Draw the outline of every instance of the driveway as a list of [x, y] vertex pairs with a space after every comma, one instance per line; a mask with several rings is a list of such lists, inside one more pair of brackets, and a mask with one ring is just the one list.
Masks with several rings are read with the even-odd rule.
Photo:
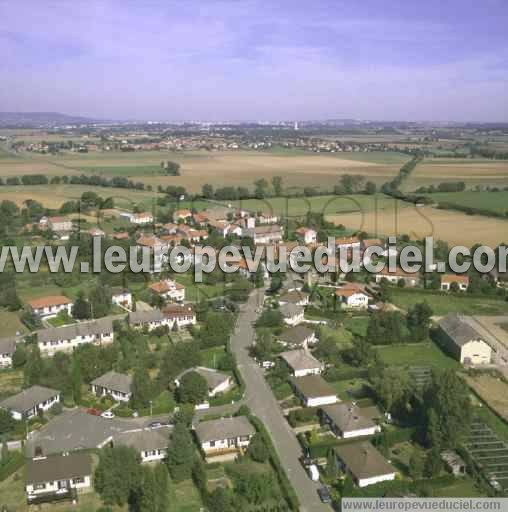
[[238, 319], [236, 327], [231, 339], [231, 349], [235, 354], [239, 370], [246, 384], [245, 402], [256, 416], [262, 421], [270, 434], [277, 453], [289, 479], [300, 500], [300, 511], [305, 512], [331, 511], [331, 507], [321, 503], [317, 494], [318, 484], [311, 481], [299, 460], [302, 451], [295, 434], [285, 419], [275, 398], [264, 378], [264, 372], [249, 356], [248, 349], [254, 339], [255, 333], [253, 325], [257, 317], [256, 311], [263, 304], [264, 289], [258, 289], [251, 293], [248, 302], [242, 306]]

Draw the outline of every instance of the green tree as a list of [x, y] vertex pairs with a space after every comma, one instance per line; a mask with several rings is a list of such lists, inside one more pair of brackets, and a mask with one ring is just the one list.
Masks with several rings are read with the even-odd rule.
[[24, 368], [24, 379], [27, 386], [32, 386], [40, 383], [42, 375], [43, 369], [43, 363], [38, 345], [39, 344], [35, 344], [32, 348], [28, 355], [27, 362]]
[[425, 461], [424, 470], [424, 475], [429, 478], [431, 478], [439, 475], [443, 467], [443, 463], [441, 458], [439, 449], [435, 447], [428, 451]]
[[12, 359], [12, 363], [14, 368], [16, 369], [20, 368], [26, 364], [27, 360], [27, 354], [25, 349], [23, 345], [18, 343], [14, 352]]
[[282, 185], [283, 181], [281, 176], [273, 176], [271, 180], [274, 196], [278, 197], [282, 196], [283, 192], [283, 188]]
[[83, 291], [80, 291], [74, 303], [72, 310], [72, 315], [77, 319], [89, 319], [91, 316], [91, 312], [90, 305], [86, 299]]
[[11, 432], [16, 426], [16, 422], [8, 411], [0, 408], [0, 436], [3, 436]]
[[168, 504], [170, 489], [170, 483], [168, 471], [167, 466], [163, 464], [159, 464], [155, 466], [154, 472], [154, 476], [157, 490], [158, 490], [155, 498], [156, 505], [155, 512], [167, 512], [168, 508]]
[[160, 491], [157, 487], [157, 484], [155, 479], [154, 472], [150, 466], [142, 466], [142, 486], [140, 490], [140, 495], [138, 501], [138, 512], [157, 512], [158, 507], [157, 496]]
[[129, 502], [133, 496], [139, 495], [142, 484], [142, 472], [138, 454], [133, 448], [120, 445], [119, 446], [103, 448], [100, 452], [99, 457], [99, 463], [96, 470], [94, 478], [94, 486], [97, 491], [106, 505], [112, 505], [123, 506]]
[[180, 422], [175, 425], [171, 434], [167, 456], [167, 462], [169, 471], [172, 477], [175, 482], [180, 482], [187, 479], [191, 476], [191, 471], [194, 453], [194, 447], [191, 435], [187, 426]]
[[72, 390], [73, 398], [75, 403], [78, 404], [81, 402], [82, 394], [81, 390], [82, 384], [82, 379], [80, 362], [79, 358], [73, 358], [71, 374]]
[[257, 432], [252, 439], [249, 445], [247, 452], [250, 458], [257, 462], [261, 463], [265, 463], [269, 456], [269, 452], [267, 447], [261, 434]]
[[221, 487], [217, 487], [208, 497], [207, 504], [209, 512], [232, 512], [234, 509], [232, 505], [231, 499], [228, 493], [225, 489]]
[[268, 183], [266, 179], [262, 178], [255, 181], [254, 184], [255, 189], [254, 192], [256, 198], [261, 199], [265, 198], [268, 186]]
[[212, 185], [210, 184], [204, 184], [202, 187], [202, 196], [205, 198], [210, 199], [214, 197], [214, 190]]
[[338, 477], [339, 473], [339, 467], [337, 459], [334, 449], [330, 449], [328, 453], [327, 459], [326, 472], [327, 477], [334, 480]]
[[422, 477], [424, 466], [424, 459], [421, 452], [418, 448], [415, 448], [410, 458], [409, 463], [409, 473], [412, 479], [416, 480]]
[[418, 303], [409, 309], [406, 320], [410, 335], [412, 341], [418, 342], [426, 340], [428, 338], [430, 325], [431, 322], [432, 310], [426, 301], [421, 303]]
[[136, 409], [146, 408], [153, 396], [153, 386], [148, 372], [144, 366], [140, 363], [134, 372], [132, 382], [132, 406]]
[[180, 384], [177, 393], [179, 402], [197, 405], [205, 401], [208, 396], [208, 386], [206, 380], [198, 373], [194, 371], [191, 371], [184, 374], [180, 380]]

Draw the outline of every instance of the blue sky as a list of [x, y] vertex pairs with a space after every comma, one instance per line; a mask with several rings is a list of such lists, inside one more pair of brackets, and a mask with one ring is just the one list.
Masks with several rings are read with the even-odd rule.
[[504, 0], [461, 1], [400, 1], [366, 0], [358, 2], [336, 0], [294, 1], [209, 0], [151, 1], [22, 1], [0, 1], [0, 111], [53, 111], [107, 118], [170, 120], [254, 120], [343, 118], [405, 120], [508, 121], [508, 3]]

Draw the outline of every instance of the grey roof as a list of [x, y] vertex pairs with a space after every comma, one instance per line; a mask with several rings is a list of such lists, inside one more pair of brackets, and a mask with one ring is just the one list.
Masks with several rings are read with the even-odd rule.
[[113, 441], [114, 445], [116, 443], [134, 448], [139, 452], [144, 451], [167, 449], [169, 441], [170, 429], [168, 428], [163, 427], [155, 429], [143, 429], [124, 432], [114, 436]]
[[16, 338], [14, 337], [7, 337], [3, 338], [0, 338], [0, 354], [12, 354], [15, 352], [16, 346]]
[[201, 443], [205, 443], [211, 441], [215, 441], [232, 438], [254, 435], [256, 431], [247, 418], [243, 416], [226, 418], [201, 422], [195, 427], [196, 435]]
[[338, 456], [346, 466], [356, 479], [364, 479], [394, 473], [396, 473], [396, 469], [388, 463], [377, 449], [369, 442], [363, 442], [339, 445], [335, 447], [335, 451]]
[[0, 408], [8, 410], [12, 410], [20, 413], [24, 413], [32, 409], [39, 404], [44, 402], [60, 394], [60, 391], [59, 391], [41, 386], [35, 385], [23, 391], [0, 402]]
[[465, 317], [456, 313], [452, 313], [441, 319], [439, 323], [440, 328], [453, 340], [456, 345], [462, 346], [473, 340], [483, 339], [479, 332], [467, 321]]
[[279, 302], [283, 302], [296, 304], [304, 300], [309, 298], [310, 294], [306, 292], [299, 290], [292, 290], [286, 292], [278, 298]]
[[124, 393], [128, 394], [131, 393], [132, 380], [132, 376], [119, 373], [114, 371], [110, 371], [105, 374], [95, 379], [90, 383], [93, 385], [100, 386], [107, 389]]
[[271, 225], [256, 226], [254, 229], [254, 233], [257, 235], [276, 233], [282, 232], [282, 228], [280, 225], [274, 224], [269, 224]]
[[211, 391], [224, 382], [230, 378], [229, 375], [219, 372], [216, 370], [204, 367], [195, 367], [186, 370], [174, 379], [180, 381], [183, 376], [188, 373], [193, 372], [197, 373], [204, 378], [207, 383], [209, 391]]
[[370, 416], [367, 411], [364, 411], [355, 404], [344, 402], [336, 404], [322, 407], [323, 411], [337, 427], [342, 432], [348, 432], [371, 428], [377, 425]]
[[307, 376], [295, 378], [291, 378], [291, 381], [294, 387], [306, 398], [315, 398], [329, 396], [336, 396], [336, 391], [331, 385], [318, 375], [307, 375]]
[[133, 324], [148, 323], [152, 322], [161, 321], [164, 319], [164, 315], [162, 313], [159, 309], [152, 309], [154, 310], [142, 311], [130, 312], [128, 318], [129, 324]]
[[87, 454], [80, 453], [63, 456], [55, 456], [27, 461], [26, 467], [26, 485], [50, 482], [88, 476], [92, 476], [92, 470], [91, 457]]
[[291, 303], [287, 303], [289, 304], [282, 305], [279, 309], [284, 318], [291, 318], [298, 315], [302, 314], [304, 312], [304, 308], [301, 306], [296, 305]]
[[317, 359], [307, 350], [302, 349], [300, 350], [293, 350], [280, 353], [279, 355], [294, 371], [310, 369], [321, 368], [323, 367], [322, 363]]
[[157, 420], [167, 421], [167, 415], [162, 415], [158, 417], [153, 416], [149, 418], [119, 418], [107, 419], [90, 414], [82, 409], [64, 410], [64, 412], [54, 418], [40, 429], [30, 434], [26, 443], [26, 457], [34, 457], [39, 448], [44, 455], [56, 454], [86, 449], [94, 449], [103, 447], [106, 443], [122, 433], [127, 431], [138, 430]]
[[113, 324], [111, 318], [103, 318], [88, 322], [82, 322], [62, 327], [44, 329], [37, 332], [37, 338], [39, 343], [73, 339], [79, 336], [87, 336], [94, 335], [96, 336], [113, 332]]
[[302, 325], [298, 325], [284, 330], [278, 337], [279, 340], [285, 343], [298, 345], [303, 343], [307, 339], [313, 335], [314, 331]]

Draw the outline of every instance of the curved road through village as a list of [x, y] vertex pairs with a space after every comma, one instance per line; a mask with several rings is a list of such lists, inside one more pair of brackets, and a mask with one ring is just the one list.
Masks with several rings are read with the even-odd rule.
[[245, 382], [246, 388], [244, 401], [258, 418], [263, 422], [270, 434], [282, 465], [285, 469], [288, 477], [299, 498], [301, 512], [330, 512], [331, 508], [321, 503], [317, 491], [319, 485], [310, 479], [299, 460], [302, 453], [300, 445], [293, 431], [283, 415], [278, 403], [264, 378], [263, 371], [249, 355], [248, 350], [254, 339], [255, 335], [254, 324], [263, 303], [264, 289], [258, 289], [250, 294], [248, 301], [241, 308], [235, 330], [231, 338], [231, 349], [235, 355], [239, 370]]

